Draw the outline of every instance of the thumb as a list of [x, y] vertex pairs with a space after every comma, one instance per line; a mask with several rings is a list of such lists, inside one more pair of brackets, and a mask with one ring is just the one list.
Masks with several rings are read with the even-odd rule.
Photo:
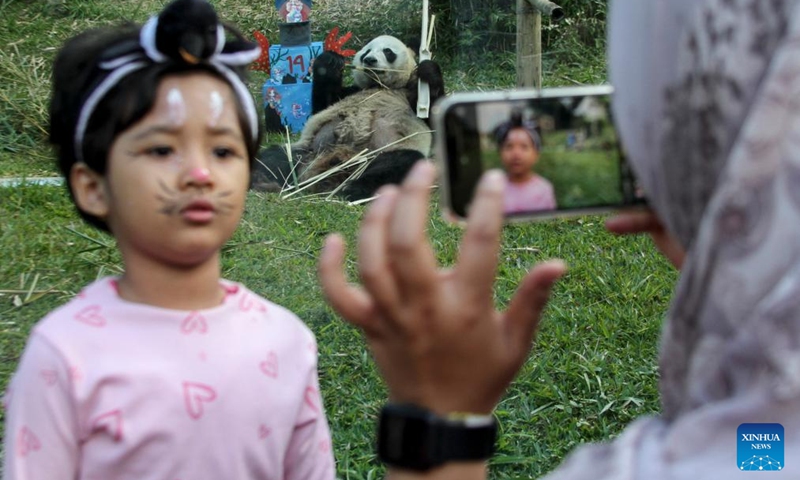
[[505, 314], [505, 321], [511, 342], [520, 342], [515, 345], [520, 355], [526, 354], [530, 347], [531, 342], [537, 330], [541, 318], [541, 314], [549, 299], [553, 286], [567, 271], [566, 264], [560, 260], [553, 260], [536, 265], [526, 276], [514, 296]]

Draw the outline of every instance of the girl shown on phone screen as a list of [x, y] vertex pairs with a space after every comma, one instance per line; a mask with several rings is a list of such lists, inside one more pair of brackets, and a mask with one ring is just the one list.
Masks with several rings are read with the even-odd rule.
[[541, 138], [532, 122], [522, 120], [521, 114], [514, 112], [509, 121], [502, 124], [495, 129], [495, 135], [499, 148], [500, 158], [508, 180], [505, 192], [505, 214], [557, 209], [553, 185], [546, 179], [535, 172], [534, 168], [539, 159], [541, 147]]

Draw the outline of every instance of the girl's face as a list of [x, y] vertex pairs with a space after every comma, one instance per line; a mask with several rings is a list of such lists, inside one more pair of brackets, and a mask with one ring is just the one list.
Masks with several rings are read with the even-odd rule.
[[159, 85], [155, 104], [147, 116], [116, 137], [109, 154], [107, 174], [103, 180], [107, 209], [105, 218], [126, 261], [140, 259], [178, 266], [191, 266], [216, 257], [219, 250], [233, 233], [241, 217], [249, 184], [249, 167], [247, 149], [238, 118], [234, 94], [227, 83], [209, 74], [197, 73], [165, 77]]
[[539, 153], [530, 135], [525, 129], [519, 128], [514, 128], [508, 134], [504, 142], [501, 146], [500, 153], [501, 159], [505, 170], [507, 174], [511, 179], [520, 178], [525, 178], [531, 174], [531, 170], [539, 158]]

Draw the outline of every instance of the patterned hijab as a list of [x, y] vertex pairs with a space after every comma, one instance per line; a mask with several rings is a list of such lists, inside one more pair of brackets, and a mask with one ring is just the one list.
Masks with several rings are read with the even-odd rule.
[[800, 420], [800, 0], [613, 0], [610, 15], [610, 73], [615, 90], [614, 109], [623, 142], [654, 209], [688, 252], [663, 333], [660, 358], [660, 388], [663, 416], [638, 419], [611, 443], [580, 448], [549, 479], [555, 480], [600, 479], [729, 479], [754, 463], [737, 461], [737, 428], [744, 423], [779, 423], [784, 426], [786, 459], [781, 478], [799, 478]]
[[610, 57], [612, 81], [616, 88], [615, 108], [623, 140], [656, 212], [689, 252], [662, 339], [660, 366], [664, 417], [670, 419], [705, 405], [762, 390], [777, 399], [794, 399], [800, 396], [800, 2], [784, 0], [615, 0], [610, 29]]

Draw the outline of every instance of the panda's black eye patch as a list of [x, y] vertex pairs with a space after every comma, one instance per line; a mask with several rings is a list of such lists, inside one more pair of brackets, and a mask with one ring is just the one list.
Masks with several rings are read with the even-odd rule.
[[367, 56], [371, 53], [371, 50], [366, 50], [362, 55], [360, 60], [361, 60], [362, 63], [365, 63], [365, 60]]
[[383, 51], [384, 54], [386, 59], [389, 63], [394, 63], [397, 58], [397, 54], [389, 48], [385, 48]]

